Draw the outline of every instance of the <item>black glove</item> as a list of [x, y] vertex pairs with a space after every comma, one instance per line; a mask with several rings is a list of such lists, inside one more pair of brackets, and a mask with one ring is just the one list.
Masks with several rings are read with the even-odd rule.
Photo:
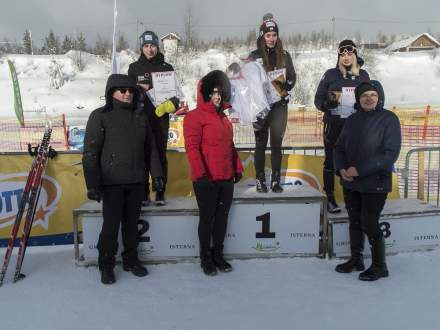
[[164, 185], [165, 185], [163, 177], [156, 177], [152, 179], [152, 190], [155, 192], [160, 192], [164, 190]]
[[235, 172], [234, 179], [234, 183], [238, 183], [242, 178], [243, 176], [242, 172], [237, 172], [236, 174]]
[[169, 99], [173, 104], [176, 110], [180, 108], [180, 100], [176, 97], [175, 96]]
[[101, 191], [97, 190], [99, 189], [92, 188], [90, 189], [88, 189], [87, 194], [88, 199], [96, 201], [99, 203], [101, 201], [102, 197]]

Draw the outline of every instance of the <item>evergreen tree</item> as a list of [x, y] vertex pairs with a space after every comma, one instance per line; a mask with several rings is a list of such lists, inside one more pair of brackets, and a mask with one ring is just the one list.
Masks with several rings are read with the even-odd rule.
[[44, 50], [42, 51], [46, 54], [54, 55], [60, 53], [60, 43], [58, 37], [56, 37], [52, 30], [53, 29], [50, 29], [49, 34], [45, 39], [45, 42], [43, 48]]
[[27, 54], [32, 54], [33, 52], [32, 47], [32, 43], [30, 30], [26, 29], [24, 35], [23, 39], [23, 43], [24, 53]]
[[76, 38], [75, 49], [76, 50], [82, 51], [86, 51], [87, 47], [84, 34], [82, 33], [84, 32], [80, 32], [79, 36]]
[[94, 52], [96, 55], [100, 55], [104, 56], [106, 55], [108, 56], [111, 52], [111, 45], [109, 41], [105, 38], [101, 37], [102, 36], [98, 34], [95, 46]]
[[118, 39], [117, 44], [116, 50], [119, 52], [123, 50], [125, 50], [129, 48], [129, 45], [127, 41], [123, 35], [121, 34], [120, 34]]
[[74, 49], [74, 42], [70, 36], [65, 35], [65, 37], [62, 44], [62, 52], [65, 53], [66, 53], [71, 50]]

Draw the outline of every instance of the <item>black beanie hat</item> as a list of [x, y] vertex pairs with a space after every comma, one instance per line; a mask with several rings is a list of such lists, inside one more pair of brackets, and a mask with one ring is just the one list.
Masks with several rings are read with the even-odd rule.
[[279, 31], [278, 26], [276, 22], [272, 19], [264, 20], [260, 27], [260, 29], [259, 36], [262, 37], [265, 33], [270, 32], [276, 32], [278, 35]]
[[374, 91], [378, 93], [378, 95], [380, 94], [377, 88], [372, 84], [368, 82], [363, 82], [355, 88], [355, 95], [356, 101], [359, 105], [360, 96], [364, 93], [368, 91]]
[[145, 31], [140, 37], [140, 48], [142, 49], [143, 46], [147, 44], [151, 44], [156, 46], [159, 47], [159, 39], [157, 35], [152, 31]]

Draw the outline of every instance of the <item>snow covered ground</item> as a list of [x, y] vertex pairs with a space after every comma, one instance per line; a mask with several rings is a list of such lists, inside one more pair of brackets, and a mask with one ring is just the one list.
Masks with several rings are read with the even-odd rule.
[[[28, 55], [4, 55], [0, 60], [0, 117], [15, 117], [14, 110], [12, 84], [6, 59], [12, 60], [15, 64], [20, 85], [25, 117], [33, 116], [32, 111], [45, 109], [49, 115], [66, 114], [68, 124], [84, 124], [90, 111], [103, 104], [102, 98], [107, 77], [110, 73], [110, 60], [89, 54], [72, 51], [64, 55], [49, 56], [45, 55], [34, 56]], [[382, 81], [385, 88], [387, 105], [440, 105], [440, 51], [430, 52], [387, 54], [380, 52], [360, 54], [365, 58], [366, 68], [370, 73], [372, 78]], [[213, 69], [225, 70], [229, 64], [248, 54], [249, 49], [240, 48], [230, 52], [225, 52], [213, 49], [205, 52], [182, 54], [172, 60], [182, 84], [182, 88], [191, 107], [195, 107], [195, 96], [197, 80]], [[337, 56], [333, 50], [324, 50], [311, 52], [295, 53], [295, 49], [290, 49], [297, 73], [297, 85], [295, 89], [295, 97], [299, 103], [312, 104], [317, 85], [325, 70], [335, 66]], [[58, 89], [50, 88], [51, 67], [55, 60], [61, 67], [65, 81], [64, 85]], [[130, 51], [124, 51], [119, 54], [121, 66], [120, 73], [126, 73], [130, 63], [137, 59], [138, 55]], [[78, 68], [79, 58], [84, 66], [82, 72]]]
[[[116, 266], [117, 283], [108, 287], [100, 284], [98, 271], [96, 267], [83, 268], [74, 266], [72, 246], [58, 247], [30, 247], [22, 268], [27, 278], [17, 283], [12, 283], [9, 274], [0, 290], [1, 329], [70, 329], [74, 330], [91, 329], [155, 329], [186, 329], [191, 330], [204, 329], [300, 329], [355, 330], [385, 329], [389, 330], [422, 329], [439, 329], [438, 308], [440, 301], [440, 250], [421, 253], [401, 254], [387, 258], [390, 273], [389, 278], [370, 283], [358, 281], [357, 273], [341, 274], [334, 272], [334, 267], [341, 260], [327, 260], [308, 258], [233, 260], [234, 272], [211, 277], [203, 275], [197, 263], [188, 263], [153, 265], [148, 266], [150, 273], [146, 278], [137, 278]], [[0, 249], [0, 256], [4, 255], [4, 249]]]

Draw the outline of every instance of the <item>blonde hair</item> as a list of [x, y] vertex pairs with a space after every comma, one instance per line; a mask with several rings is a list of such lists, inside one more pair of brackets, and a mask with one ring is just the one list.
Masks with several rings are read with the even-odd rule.
[[[360, 67], [357, 61], [357, 57], [356, 54], [352, 53], [354, 54], [352, 56], [354, 57], [353, 62], [351, 68], [351, 72], [352, 76], [359, 76], [360, 68]], [[342, 56], [340, 56], [338, 60], [338, 67], [341, 72], [343, 75], [344, 79], [348, 78], [347, 77], [347, 73], [348, 73], [346, 68], [342, 63]]]

